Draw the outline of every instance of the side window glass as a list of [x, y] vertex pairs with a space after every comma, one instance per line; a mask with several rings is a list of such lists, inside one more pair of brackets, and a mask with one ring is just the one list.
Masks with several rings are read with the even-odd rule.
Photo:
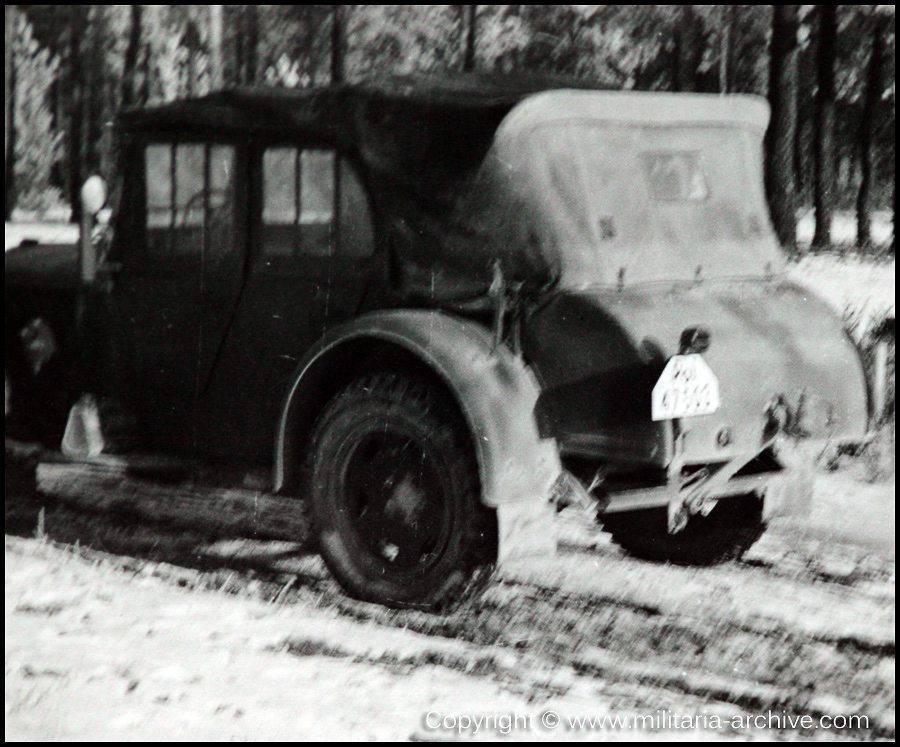
[[273, 148], [265, 151], [263, 159], [263, 190], [264, 194], [263, 221], [265, 225], [294, 225], [297, 221], [297, 170], [296, 163], [298, 154], [296, 150], [291, 148]]
[[210, 188], [210, 210], [220, 209], [232, 201], [234, 186], [234, 148], [230, 146], [215, 145], [210, 148], [210, 166], [209, 170]]
[[335, 186], [335, 155], [333, 151], [321, 150], [303, 150], [300, 157], [300, 222], [302, 230], [301, 249], [304, 254], [315, 256], [326, 256], [332, 252], [333, 244], [333, 234]]
[[193, 227], [202, 226], [204, 211], [204, 193], [205, 171], [204, 165], [205, 147], [200, 144], [179, 144], [176, 148], [175, 166], [176, 170], [175, 187], [175, 227], [189, 226]]
[[263, 154], [262, 246], [263, 254], [269, 257], [326, 256], [332, 252], [335, 203], [335, 155], [333, 151], [276, 147], [268, 149]]
[[184, 255], [201, 255], [203, 248], [203, 229], [205, 206], [204, 184], [205, 178], [204, 160], [205, 148], [202, 144], [178, 144], [175, 150], [175, 184], [174, 207], [175, 221], [172, 232], [174, 253]]
[[152, 256], [171, 251], [171, 230], [173, 223], [173, 189], [174, 185], [173, 170], [173, 148], [169, 145], [149, 145], [145, 152], [146, 218], [146, 249]]
[[234, 213], [234, 173], [235, 150], [233, 146], [198, 143], [155, 143], [147, 145], [145, 153], [146, 226], [148, 259], [162, 255], [198, 256], [213, 249], [220, 253], [227, 250], [233, 233]]
[[306, 150], [301, 153], [300, 167], [301, 185], [300, 191], [301, 199], [300, 219], [302, 224], [311, 225], [325, 224], [333, 222], [335, 185], [334, 181], [334, 166], [335, 156], [332, 151], [316, 150]]
[[[264, 151], [262, 160], [263, 182], [262, 217], [262, 252], [267, 261], [279, 257], [328, 256], [334, 251], [347, 256], [365, 256], [371, 253], [373, 245], [371, 217], [367, 195], [354, 170], [344, 160], [340, 161], [340, 174], [336, 174], [337, 156], [333, 150], [274, 147]], [[338, 188], [340, 189], [339, 236], [335, 230]]]
[[206, 225], [207, 245], [206, 249], [209, 262], [223, 267], [233, 268], [234, 263], [241, 261], [242, 254], [235, 249], [234, 240], [237, 233], [236, 226], [236, 209], [235, 150], [233, 146], [213, 145], [209, 149], [208, 182], [209, 180]]

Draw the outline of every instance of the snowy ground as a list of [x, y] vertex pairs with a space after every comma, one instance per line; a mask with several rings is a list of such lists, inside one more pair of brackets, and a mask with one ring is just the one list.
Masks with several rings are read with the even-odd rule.
[[[835, 473], [820, 471], [813, 514], [807, 522], [777, 522], [741, 562], [704, 570], [657, 565], [625, 557], [604, 533], [573, 511], [561, 516], [561, 551], [554, 560], [514, 565], [495, 578], [482, 596], [443, 616], [392, 610], [349, 600], [340, 592], [308, 545], [210, 536], [198, 530], [135, 523], [133, 518], [89, 515], [34, 493], [25, 471], [7, 457], [5, 580], [6, 733], [8, 739], [393, 739], [417, 741], [500, 737], [514, 716], [514, 736], [524, 739], [814, 739], [892, 737], [894, 733], [894, 480], [868, 483], [863, 465], [854, 461]], [[755, 728], [747, 720], [771, 712], [793, 717], [865, 716], [865, 725], [837, 732], [816, 728]], [[578, 717], [631, 719], [588, 727], [569, 720]], [[469, 720], [481, 716], [495, 720], [478, 728]]]
[[[835, 215], [832, 223], [831, 238], [833, 244], [851, 246], [856, 242], [857, 228], [854, 214], [848, 211], [838, 211]], [[886, 245], [890, 240], [892, 229], [891, 223], [892, 215], [889, 211], [876, 211], [872, 217], [871, 234], [873, 243], [877, 245]], [[800, 212], [798, 216], [797, 235], [798, 244], [802, 247], [806, 247], [810, 245], [814, 236], [815, 228], [815, 216], [813, 210], [808, 209]]]
[[877, 322], [887, 316], [895, 316], [895, 260], [874, 263], [854, 255], [842, 256], [830, 254], [808, 255], [789, 267], [789, 277], [799, 284], [811, 289], [830, 305], [840, 316], [859, 316], [859, 323], [854, 333], [861, 339], [873, 320]]
[[64, 243], [73, 244], [77, 242], [79, 230], [76, 225], [69, 223], [32, 222], [25, 221], [5, 224], [5, 251], [18, 246], [24, 241], [33, 241], [44, 244], [55, 244]]

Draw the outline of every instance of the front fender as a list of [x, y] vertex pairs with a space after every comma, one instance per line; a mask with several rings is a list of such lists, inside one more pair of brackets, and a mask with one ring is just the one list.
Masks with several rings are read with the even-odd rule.
[[[367, 341], [394, 346], [413, 356], [437, 376], [452, 393], [469, 427], [478, 460], [483, 503], [498, 510], [501, 558], [533, 552], [523, 547], [540, 543], [545, 549], [553, 535], [550, 493], [562, 470], [555, 441], [540, 438], [533, 411], [540, 391], [536, 379], [526, 365], [505, 346], [494, 347], [492, 336], [480, 325], [434, 310], [394, 310], [371, 313], [330, 331], [304, 358], [297, 370], [282, 412], [276, 441], [275, 488], [281, 492], [297, 484], [294, 456], [324, 403], [320, 394]], [[535, 536], [526, 541], [522, 539], [526, 534]], [[511, 544], [518, 548], [508, 553]]]

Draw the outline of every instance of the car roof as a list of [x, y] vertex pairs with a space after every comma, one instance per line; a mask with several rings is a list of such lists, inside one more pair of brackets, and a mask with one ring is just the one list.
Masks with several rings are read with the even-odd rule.
[[588, 117], [595, 121], [646, 122], [662, 124], [737, 120], [764, 127], [768, 117], [768, 106], [758, 97], [600, 91], [589, 83], [542, 74], [512, 76], [477, 72], [450, 76], [426, 74], [381, 77], [343, 84], [293, 89], [266, 87], [241, 87], [227, 89], [203, 96], [123, 112], [119, 124], [128, 132], [189, 138], [258, 136], [275, 139], [311, 138], [332, 144], [353, 157], [369, 174], [398, 181], [437, 196], [479, 168], [502, 122], [505, 129], [560, 117]]
[[451, 200], [459, 184], [479, 168], [504, 117], [520, 102], [537, 92], [572, 87], [591, 88], [586, 84], [546, 75], [512, 76], [478, 73], [470, 74], [389, 76], [345, 84], [293, 89], [266, 87], [233, 87], [206, 96], [127, 110], [120, 115], [119, 123], [126, 133], [149, 139], [226, 137], [291, 142], [304, 138], [334, 146], [351, 157], [374, 182], [391, 192], [396, 185], [439, 201]]
[[[678, 142], [701, 147], [708, 137], [707, 127], [749, 129], [747, 143], [761, 139], [769, 114], [765, 100], [749, 96], [602, 91], [580, 82], [545, 76], [511, 77], [472, 73], [450, 77], [425, 75], [381, 78], [339, 85], [299, 89], [239, 88], [124, 113], [122, 123], [141, 138], [226, 136], [267, 146], [303, 142], [308, 138], [336, 147], [359, 168], [376, 213], [386, 226], [409, 294], [447, 298], [468, 295], [471, 287], [487, 287], [491, 278], [485, 271], [497, 257], [505, 256], [513, 277], [544, 283], [560, 272], [561, 264], [546, 246], [537, 251], [533, 242], [547, 224], [546, 206], [524, 202], [523, 190], [557, 194], [544, 182], [558, 177], [550, 168], [541, 179], [525, 174], [513, 179], [513, 163], [546, 147], [544, 141], [527, 142], [529, 130], [550, 125], [564, 144], [572, 123], [610, 128], [610, 142], [621, 142], [621, 128], [640, 130], [652, 146], [660, 132], [679, 126]], [[496, 188], [489, 199], [479, 200], [479, 184]], [[608, 141], [598, 133], [596, 148]]]
[[590, 88], [584, 83], [541, 75], [509, 76], [477, 73], [453, 76], [423, 75], [391, 76], [345, 84], [293, 89], [266, 87], [242, 87], [226, 89], [205, 96], [123, 111], [118, 124], [128, 133], [149, 138], [156, 136], [186, 138], [226, 137], [294, 140], [305, 137], [334, 145], [353, 158], [368, 173], [407, 184], [429, 193], [442, 192], [479, 167], [502, 120], [517, 104], [536, 92], [571, 87]]
[[597, 121], [659, 123], [745, 123], [765, 128], [769, 112], [765, 100], [758, 96], [624, 91], [603, 91], [584, 81], [539, 74], [513, 76], [490, 73], [468, 73], [451, 76], [428, 74], [378, 77], [350, 83], [301, 88], [253, 87], [232, 87], [204, 96], [146, 107], [127, 109], [119, 118], [130, 129], [175, 128], [229, 130], [307, 130], [340, 131], [353, 121], [358, 127], [391, 113], [416, 118], [426, 117], [455, 119], [462, 116], [496, 124], [515, 106], [532, 96], [530, 104], [518, 107], [517, 118], [527, 117], [536, 109], [546, 119], [548, 97], [555, 97], [549, 107], [558, 107], [559, 115], [569, 118], [574, 114]]
[[120, 117], [121, 122], [129, 129], [148, 129], [178, 127], [235, 130], [253, 130], [340, 129], [341, 120], [364, 111], [365, 119], [383, 116], [386, 109], [413, 117], [422, 116], [492, 115], [501, 117], [526, 97], [540, 91], [563, 88], [592, 88], [584, 83], [544, 75], [509, 76], [481, 73], [469, 73], [455, 76], [427, 75], [386, 76], [350, 83], [289, 89], [263, 86], [227, 88], [202, 97], [188, 98], [153, 106], [127, 109]]

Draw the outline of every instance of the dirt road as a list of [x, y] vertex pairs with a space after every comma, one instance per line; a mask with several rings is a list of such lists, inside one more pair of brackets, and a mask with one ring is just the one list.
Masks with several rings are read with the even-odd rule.
[[561, 516], [561, 552], [553, 562], [513, 566], [494, 578], [483, 594], [445, 616], [393, 611], [349, 600], [334, 585], [308, 544], [255, 541], [136, 521], [131, 515], [89, 515], [36, 493], [29, 469], [7, 455], [6, 519], [6, 738], [37, 739], [392, 739], [424, 741], [511, 735], [523, 739], [779, 739], [888, 738], [894, 737], [894, 479], [873, 484], [862, 481], [859, 465], [819, 477], [814, 514], [805, 524], [776, 524], [742, 562], [709, 569], [688, 569], [640, 562], [626, 557], [596, 528], [574, 513]]

